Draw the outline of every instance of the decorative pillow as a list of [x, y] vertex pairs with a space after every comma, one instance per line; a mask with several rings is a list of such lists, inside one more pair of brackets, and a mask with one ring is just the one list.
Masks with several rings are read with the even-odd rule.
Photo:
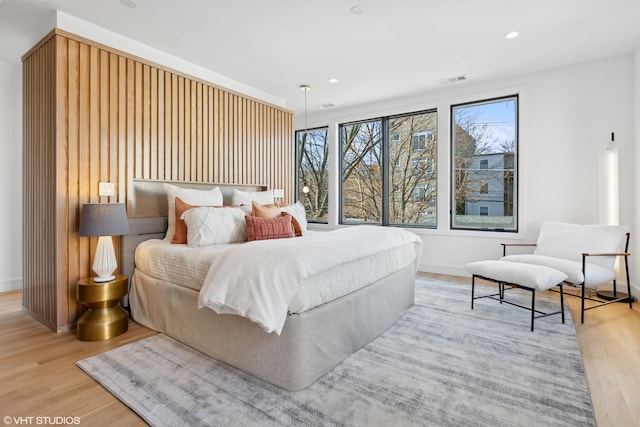
[[301, 237], [303, 233], [300, 225], [296, 219], [295, 217], [294, 217], [290, 214], [286, 212], [280, 212], [280, 216], [291, 216], [291, 223], [294, 231], [294, 235], [297, 237]]
[[201, 190], [178, 187], [164, 182], [163, 186], [167, 194], [168, 212], [168, 223], [167, 232], [165, 238], [166, 241], [172, 241], [175, 233], [175, 225], [176, 221], [175, 208], [175, 198], [179, 197], [186, 203], [198, 206], [223, 206], [223, 196], [219, 187], [209, 190]]
[[281, 207], [281, 211], [291, 214], [298, 223], [301, 230], [301, 234], [307, 231], [307, 226], [306, 211], [304, 205], [299, 200], [294, 204], [289, 205]]
[[280, 216], [273, 218], [263, 218], [245, 215], [247, 237], [247, 241], [285, 238], [290, 238], [294, 237], [294, 233], [291, 221], [291, 215]]
[[[171, 242], [173, 244], [186, 244], [188, 233], [187, 226], [182, 217], [183, 213], [188, 210], [193, 208], [202, 207], [202, 206], [191, 205], [184, 202], [178, 197], [175, 198], [175, 215], [176, 219], [174, 236]], [[245, 215], [251, 213], [250, 207], [240, 207], [232, 206], [235, 208], [242, 208]], [[218, 209], [226, 209], [232, 207], [218, 206], [203, 206], [206, 207], [214, 207]]]
[[185, 202], [181, 198], [177, 197], [175, 199], [175, 228], [174, 235], [171, 241], [172, 244], [187, 244], [187, 228], [186, 224], [182, 218], [183, 213], [188, 210], [194, 208], [201, 206], [191, 205]]
[[251, 205], [251, 202], [254, 201], [261, 204], [274, 204], [275, 200], [273, 190], [264, 191], [256, 192], [251, 192], [234, 189], [232, 197], [232, 205]]
[[246, 214], [245, 210], [239, 207], [220, 208], [216, 207], [198, 207], [187, 210], [183, 213], [182, 218], [186, 224], [187, 228], [187, 245], [190, 247], [198, 247], [218, 244], [238, 242], [247, 240], [246, 227], [244, 219]]
[[[291, 215], [287, 212], [282, 212], [280, 207], [276, 204], [266, 205], [261, 205], [252, 200], [252, 215], [256, 217], [267, 218], [273, 218], [278, 216]], [[298, 237], [302, 236], [302, 230], [300, 225], [296, 218], [292, 216], [291, 221], [294, 231], [295, 236]]]
[[281, 211], [280, 207], [276, 204], [270, 204], [264, 205], [260, 204], [255, 201], [251, 201], [252, 211], [252, 216], [264, 218], [271, 218], [275, 217], [280, 216]]

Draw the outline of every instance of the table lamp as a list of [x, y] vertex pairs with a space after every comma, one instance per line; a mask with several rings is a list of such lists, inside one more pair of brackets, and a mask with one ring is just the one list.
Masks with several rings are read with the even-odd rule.
[[79, 236], [95, 237], [99, 237], [93, 264], [93, 270], [97, 275], [94, 279], [95, 282], [106, 282], [116, 279], [113, 273], [116, 269], [117, 265], [112, 237], [129, 233], [129, 225], [124, 204], [118, 203], [91, 203], [83, 205], [80, 221], [79, 232]]

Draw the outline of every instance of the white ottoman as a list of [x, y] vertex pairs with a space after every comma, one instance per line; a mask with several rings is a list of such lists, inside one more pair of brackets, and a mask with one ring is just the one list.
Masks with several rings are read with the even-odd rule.
[[[466, 265], [466, 269], [472, 274], [472, 282], [471, 309], [474, 309], [474, 300], [481, 298], [490, 298], [531, 311], [531, 331], [534, 331], [534, 319], [561, 313], [562, 323], [564, 323], [564, 307], [562, 283], [567, 279], [567, 275], [560, 271], [549, 267], [505, 261], [490, 260], [474, 262]], [[548, 290], [555, 286], [559, 287], [561, 310], [555, 312], [545, 313], [535, 309], [535, 292], [541, 290]], [[532, 299], [530, 308], [505, 300], [504, 295], [505, 285], [525, 289], [532, 292]], [[498, 283], [499, 293], [475, 297], [475, 277]]]

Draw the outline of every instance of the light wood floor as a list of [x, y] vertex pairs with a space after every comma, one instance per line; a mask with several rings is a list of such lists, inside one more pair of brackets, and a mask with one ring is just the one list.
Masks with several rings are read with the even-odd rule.
[[[21, 311], [20, 292], [0, 293], [0, 417], [79, 417], [80, 426], [136, 426], [145, 424], [139, 417], [74, 365], [76, 361], [154, 334], [155, 333], [131, 321], [125, 334], [105, 342], [81, 342], [76, 339], [74, 332], [56, 334]], [[623, 304], [614, 304], [608, 307], [587, 311], [585, 324], [576, 323], [576, 326], [598, 427], [630, 427], [640, 425], [640, 307], [635, 303], [633, 311]], [[575, 319], [579, 319], [579, 299], [568, 297], [567, 302]], [[446, 280], [468, 282], [468, 279], [424, 274]]]

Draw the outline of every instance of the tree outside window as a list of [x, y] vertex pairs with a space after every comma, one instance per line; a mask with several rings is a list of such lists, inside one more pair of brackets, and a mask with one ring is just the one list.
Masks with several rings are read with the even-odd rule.
[[372, 120], [370, 121], [362, 122], [341, 126], [343, 162], [342, 175], [342, 222], [347, 223], [382, 223], [382, 194], [383, 190], [382, 179], [382, 120]]
[[436, 136], [437, 113], [433, 111], [408, 114], [340, 125], [340, 134], [343, 157], [342, 170], [342, 223], [374, 223], [386, 225], [398, 225], [432, 227], [436, 226]]
[[328, 169], [329, 165], [328, 146], [328, 127], [323, 127], [304, 131], [296, 131], [297, 150], [298, 198], [305, 207], [308, 221], [313, 222], [328, 223]]

